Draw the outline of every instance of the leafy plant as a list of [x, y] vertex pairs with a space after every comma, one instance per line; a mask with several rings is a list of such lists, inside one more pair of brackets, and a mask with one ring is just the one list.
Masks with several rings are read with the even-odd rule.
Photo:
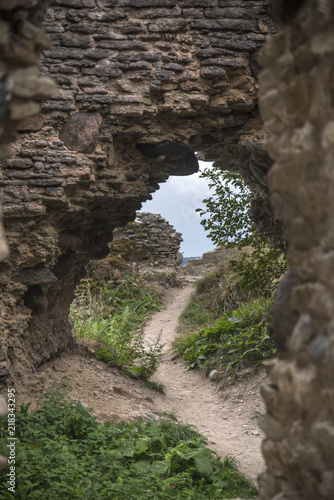
[[90, 280], [87, 280], [85, 288], [81, 286], [80, 293], [76, 298], [72, 306], [71, 312], [74, 320], [74, 330], [77, 337], [96, 340], [104, 344], [106, 348], [98, 350], [96, 354], [104, 361], [117, 367], [129, 374], [138, 375], [146, 380], [151, 377], [156, 370], [162, 358], [162, 346], [159, 338], [149, 348], [145, 344], [142, 327], [152, 312], [161, 309], [161, 302], [156, 295], [143, 288], [136, 283], [134, 275], [127, 275], [120, 285], [115, 288], [110, 284], [106, 284], [99, 290], [94, 289], [94, 293], [91, 293]]
[[231, 261], [238, 260], [241, 254], [237, 249], [229, 250], [229, 258], [227, 258], [214, 269], [196, 282], [195, 291], [191, 296], [189, 301], [186, 307], [179, 317], [179, 322], [177, 331], [182, 335], [188, 334], [212, 326], [222, 314], [228, 310], [234, 310], [241, 301], [249, 300], [252, 296], [252, 294], [241, 289], [238, 281], [233, 274], [231, 267]]
[[213, 327], [204, 329], [186, 337], [179, 338], [174, 344], [185, 360], [189, 369], [196, 368], [211, 367], [216, 364], [224, 365], [227, 371], [237, 371], [241, 363], [246, 361], [256, 367], [260, 365], [263, 360], [273, 357], [276, 353], [271, 336], [272, 321], [271, 306], [273, 302], [269, 299], [259, 299], [253, 302], [241, 304], [236, 311], [227, 311], [218, 319]]
[[288, 262], [282, 250], [270, 247], [268, 238], [257, 233], [254, 223], [249, 216], [253, 194], [239, 174], [221, 170], [217, 168], [205, 169], [201, 175], [209, 180], [209, 187], [215, 190], [213, 196], [204, 200], [206, 207], [196, 210], [203, 219], [201, 223], [211, 239], [217, 245], [224, 245], [228, 248], [236, 246], [240, 249], [249, 246], [255, 250], [249, 255], [244, 251], [242, 259], [231, 262], [241, 287], [248, 291], [257, 291], [261, 295], [270, 297], [277, 284], [277, 280], [285, 271], [288, 267]]
[[[239, 473], [233, 460], [228, 457], [222, 462], [214, 452], [205, 447], [205, 439], [190, 427], [178, 424], [169, 420], [143, 422], [139, 419], [135, 425], [122, 422], [117, 425], [99, 423], [89, 410], [85, 409], [77, 402], [66, 399], [61, 387], [56, 387], [43, 397], [37, 410], [28, 413], [28, 405], [24, 405], [17, 414], [16, 469], [16, 489], [14, 495], [7, 490], [7, 467], [0, 472], [0, 497], [4, 499], [30, 500], [51, 499], [91, 500], [116, 499], [123, 500], [184, 499], [193, 500], [201, 498], [219, 499], [236, 497], [253, 498], [257, 492], [253, 484]], [[1, 440], [0, 453], [5, 453], [7, 436], [6, 419], [2, 418], [0, 422], [0, 432]]]

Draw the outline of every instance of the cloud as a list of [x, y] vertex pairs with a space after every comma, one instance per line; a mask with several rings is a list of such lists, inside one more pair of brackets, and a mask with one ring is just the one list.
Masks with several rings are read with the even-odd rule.
[[[194, 211], [203, 206], [202, 200], [211, 195], [206, 179], [201, 179], [198, 173], [191, 176], [183, 177], [170, 177], [166, 183], [161, 184], [160, 189], [153, 195], [153, 199], [143, 204], [141, 211], [145, 211], [159, 214], [167, 220], [174, 226], [177, 231], [182, 233], [184, 241], [181, 247], [181, 250], [185, 256], [200, 256], [205, 251], [210, 250], [214, 247], [213, 243], [208, 238], [203, 228], [200, 223], [200, 215]], [[204, 164], [205, 167], [211, 164]]]

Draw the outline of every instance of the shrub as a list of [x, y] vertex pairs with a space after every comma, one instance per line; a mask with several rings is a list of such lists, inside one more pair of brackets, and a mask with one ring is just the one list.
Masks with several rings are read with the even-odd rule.
[[242, 258], [231, 263], [239, 282], [239, 286], [248, 292], [256, 292], [260, 295], [270, 297], [277, 284], [277, 280], [284, 274], [288, 267], [288, 261], [281, 248], [270, 248], [270, 238], [257, 232], [255, 223], [251, 220], [250, 215], [252, 208], [253, 193], [239, 174], [213, 167], [212, 169], [205, 169], [200, 176], [208, 179], [210, 188], [214, 188], [214, 193], [210, 198], [203, 200], [205, 207], [197, 210], [202, 218], [201, 223], [212, 241], [217, 245], [224, 245], [228, 248], [238, 247], [239, 249], [250, 246], [255, 250], [249, 255], [245, 251]]
[[241, 304], [236, 311], [227, 311], [217, 320], [213, 327], [203, 329], [186, 337], [178, 338], [174, 344], [178, 352], [184, 357], [189, 370], [196, 367], [203, 368], [210, 368], [214, 365], [223, 365], [227, 371], [237, 371], [242, 362], [246, 361], [257, 368], [263, 360], [273, 357], [276, 353], [272, 339], [271, 333], [273, 326], [271, 310], [272, 301], [268, 299], [258, 299], [252, 302]]
[[236, 308], [241, 301], [248, 300], [254, 295], [241, 289], [238, 279], [236, 279], [231, 268], [230, 261], [238, 261], [241, 257], [241, 253], [234, 249], [231, 253], [231, 259], [218, 265], [216, 269], [209, 272], [202, 278], [197, 281], [195, 291], [191, 296], [189, 301], [185, 309], [180, 316], [179, 321], [178, 332], [182, 334], [188, 334], [210, 326], [227, 310], [232, 310]]

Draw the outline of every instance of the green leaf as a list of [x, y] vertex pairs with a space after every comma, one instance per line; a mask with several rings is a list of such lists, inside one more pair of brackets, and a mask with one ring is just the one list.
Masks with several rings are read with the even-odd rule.
[[201, 475], [206, 477], [210, 477], [213, 473], [213, 469], [211, 461], [209, 454], [201, 450], [202, 452], [197, 454], [194, 458], [194, 461], [197, 472]]
[[131, 468], [135, 470], [140, 471], [147, 472], [150, 468], [151, 465], [149, 460], [140, 460], [132, 464]]
[[149, 438], [144, 438], [136, 440], [136, 451], [140, 453], [142, 453], [149, 449], [149, 445], [150, 441]]
[[154, 460], [148, 469], [149, 472], [156, 475], [163, 475], [169, 472], [171, 467], [171, 461], [167, 459], [163, 460]]

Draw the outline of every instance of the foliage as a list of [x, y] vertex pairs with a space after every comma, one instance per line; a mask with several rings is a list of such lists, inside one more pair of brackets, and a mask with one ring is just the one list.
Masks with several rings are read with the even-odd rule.
[[236, 246], [240, 249], [249, 246], [255, 250], [249, 256], [245, 251], [242, 259], [231, 263], [236, 275], [240, 280], [240, 286], [249, 291], [257, 290], [260, 295], [271, 296], [278, 278], [283, 274], [288, 267], [288, 262], [282, 250], [275, 248], [270, 248], [268, 238], [257, 233], [254, 223], [249, 216], [253, 194], [239, 174], [214, 168], [205, 169], [201, 176], [209, 179], [209, 187], [215, 190], [214, 195], [204, 200], [206, 208], [197, 210], [202, 218], [201, 223], [211, 239], [217, 245], [224, 245], [228, 248]]
[[146, 380], [145, 384], [146, 386], [147, 387], [158, 392], [162, 394], [165, 394], [165, 387], [163, 383], [154, 381], [155, 380]]
[[272, 321], [271, 306], [273, 302], [269, 299], [259, 299], [253, 302], [242, 303], [236, 311], [227, 311], [218, 319], [213, 327], [204, 329], [187, 337], [180, 337], [174, 344], [178, 352], [184, 357], [189, 370], [196, 367], [203, 368], [210, 368], [219, 364], [224, 366], [227, 371], [237, 371], [242, 362], [246, 361], [256, 367], [260, 365], [262, 360], [270, 358], [276, 354], [271, 337]]
[[281, 250], [277, 248], [271, 248], [264, 244], [258, 244], [250, 256], [244, 252], [241, 259], [231, 261], [231, 266], [239, 279], [238, 282], [240, 287], [246, 292], [258, 292], [258, 294], [269, 298], [273, 296], [279, 280], [286, 271], [289, 265], [287, 259]]
[[188, 333], [201, 328], [208, 327], [217, 320], [221, 312], [218, 307], [211, 309], [207, 309], [202, 301], [200, 297], [193, 293], [190, 298], [189, 302], [184, 310], [181, 314], [179, 318], [178, 332]]
[[72, 305], [71, 313], [73, 317], [75, 334], [80, 338], [98, 340], [107, 348], [97, 351], [97, 355], [106, 362], [114, 365], [123, 370], [128, 374], [138, 375], [146, 380], [153, 375], [162, 357], [162, 346], [159, 338], [151, 347], [146, 346], [141, 328], [152, 312], [161, 308], [161, 302], [156, 295], [143, 288], [136, 283], [134, 275], [127, 275], [118, 287], [114, 288], [108, 282], [98, 289], [94, 289], [94, 294], [91, 293], [90, 280], [86, 280], [86, 287], [81, 286], [80, 292]]
[[241, 289], [238, 281], [234, 276], [231, 267], [230, 261], [238, 261], [241, 253], [236, 248], [230, 251], [230, 260], [226, 259], [213, 270], [208, 273], [196, 282], [195, 292], [191, 296], [189, 302], [179, 318], [178, 332], [182, 334], [192, 333], [210, 326], [227, 310], [232, 310], [236, 308], [240, 301], [249, 300], [252, 295]]
[[[168, 499], [231, 498], [235, 497], [250, 498], [255, 496], [256, 490], [249, 480], [240, 475], [233, 460], [226, 458], [223, 462], [210, 450], [204, 446], [205, 439], [190, 427], [177, 424], [170, 420], [144, 422], [140, 420], [135, 424], [120, 423], [116, 425], [99, 423], [89, 410], [84, 409], [79, 402], [68, 400], [59, 385], [43, 397], [37, 410], [28, 413], [29, 404], [23, 405], [17, 414], [16, 469], [16, 493], [12, 494], [7, 489], [8, 466], [0, 472], [0, 495], [1, 499], [36, 500], [44, 499], [99, 500], [107, 499], [130, 500]], [[6, 427], [6, 418], [1, 418], [0, 423], [1, 444], [0, 453], [6, 453], [6, 440], [8, 433]]]
[[214, 189], [214, 195], [204, 200], [206, 207], [205, 209], [197, 209], [203, 219], [201, 223], [211, 239], [216, 245], [237, 246], [237, 247], [252, 246], [254, 240], [257, 236], [254, 224], [249, 217], [248, 213], [251, 205], [252, 193], [239, 174], [214, 168], [203, 170], [201, 176], [209, 180], [209, 189]]
[[153, 282], [153, 284], [159, 283], [158, 284], [164, 287], [178, 288], [182, 288], [183, 286], [182, 282], [176, 271], [163, 272], [157, 271], [153, 271], [143, 277], [147, 283]]

